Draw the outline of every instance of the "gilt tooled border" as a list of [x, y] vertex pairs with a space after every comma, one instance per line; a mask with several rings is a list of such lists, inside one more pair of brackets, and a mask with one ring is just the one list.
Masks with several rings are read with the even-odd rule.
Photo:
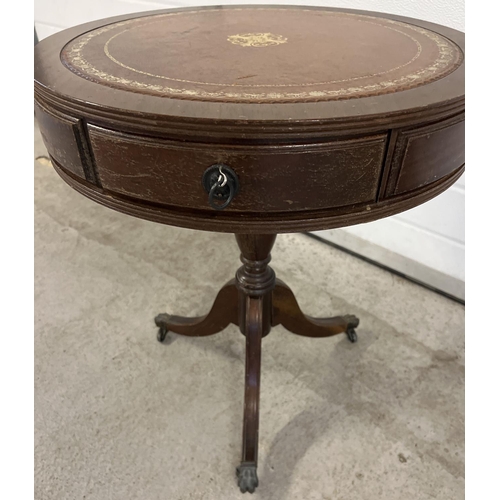
[[[462, 52], [454, 43], [439, 34], [417, 26], [381, 17], [384, 22], [416, 31], [435, 42], [439, 51], [439, 56], [434, 62], [422, 69], [399, 78], [363, 86], [357, 86], [331, 90], [315, 90], [300, 92], [266, 92], [254, 93], [175, 88], [165, 85], [151, 84], [112, 75], [93, 66], [82, 54], [84, 47], [95, 37], [102, 34], [147, 18], [134, 18], [122, 22], [111, 24], [90, 32], [67, 44], [61, 53], [61, 59], [67, 68], [82, 78], [114, 88], [120, 88], [127, 91], [180, 99], [208, 101], [263, 103], [302, 102], [329, 100], [337, 100], [381, 95], [411, 89], [445, 77], [457, 68], [463, 60]], [[183, 80], [148, 73], [129, 67], [118, 61], [109, 53], [109, 44], [111, 40], [122, 34], [125, 30], [112, 36], [105, 44], [104, 51], [109, 59], [131, 71], [167, 80], [200, 85], [232, 87], [269, 87], [273, 88], [318, 86], [351, 81], [380, 75], [370, 75], [349, 79], [317, 83], [252, 85], [244, 84], [228, 84]], [[378, 24], [408, 36], [418, 45], [417, 53], [409, 62], [379, 74], [385, 74], [410, 64], [420, 56], [421, 50], [420, 43], [408, 34], [380, 23], [377, 17], [341, 12], [322, 11], [326, 14], [330, 14], [355, 17], [372, 24]], [[163, 18], [169, 16], [216, 12], [208, 10], [193, 10], [181, 12], [174, 12], [152, 16], [157, 23]], [[304, 12], [310, 9], [286, 9]]]

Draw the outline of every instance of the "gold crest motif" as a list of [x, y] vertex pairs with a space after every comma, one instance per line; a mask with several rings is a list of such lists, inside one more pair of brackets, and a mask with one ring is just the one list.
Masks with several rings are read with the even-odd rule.
[[227, 40], [232, 43], [238, 45], [246, 47], [263, 47], [282, 44], [287, 42], [287, 38], [280, 35], [276, 35], [271, 33], [248, 33], [246, 34], [241, 34], [233, 35], [229, 36]]

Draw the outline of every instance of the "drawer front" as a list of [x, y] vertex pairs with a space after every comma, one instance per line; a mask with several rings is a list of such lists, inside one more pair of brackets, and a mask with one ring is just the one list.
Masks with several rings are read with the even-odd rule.
[[460, 168], [465, 163], [465, 128], [464, 113], [456, 117], [434, 124], [399, 132], [397, 138], [391, 162], [385, 197], [402, 194], [422, 187], [440, 179]]
[[204, 171], [213, 164], [224, 163], [233, 169], [238, 177], [240, 191], [225, 211], [260, 212], [307, 210], [375, 202], [385, 152], [386, 134], [360, 139], [336, 141], [324, 144], [282, 146], [222, 146], [175, 142], [159, 139], [146, 138], [129, 134], [119, 133], [88, 124], [88, 130], [96, 168], [104, 189], [139, 199], [166, 205], [212, 210], [208, 203], [208, 198], [201, 181]]
[[49, 154], [58, 162], [74, 174], [81, 178], [93, 182], [94, 178], [91, 173], [92, 171], [90, 158], [81, 121], [75, 118], [54, 111], [50, 111], [39, 103], [35, 102], [35, 113], [43, 140]]

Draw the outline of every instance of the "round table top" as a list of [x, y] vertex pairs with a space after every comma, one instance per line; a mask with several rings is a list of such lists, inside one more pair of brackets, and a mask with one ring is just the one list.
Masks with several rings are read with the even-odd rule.
[[66, 44], [60, 57], [66, 67], [81, 77], [98, 84], [140, 94], [200, 101], [246, 103], [273, 102], [278, 103], [341, 100], [380, 95], [411, 89], [445, 77], [459, 66], [463, 59], [461, 49], [450, 40], [433, 31], [400, 21], [339, 11], [326, 11], [301, 8], [252, 8], [192, 10], [159, 14], [112, 23], [89, 31]]
[[464, 93], [463, 58], [464, 34], [455, 30], [419, 20], [378, 13], [313, 7], [249, 5], [178, 9], [128, 15], [89, 23], [61, 32], [41, 42], [36, 50], [35, 79], [39, 85], [64, 98], [101, 108], [125, 111], [132, 115], [142, 113], [186, 119], [197, 119], [250, 121], [359, 119], [360, 116], [405, 113], [411, 110], [461, 100]]
[[[464, 34], [453, 29], [419, 20], [374, 12], [319, 7], [246, 5], [242, 6], [216, 6], [144, 12], [100, 20], [71, 28], [46, 38], [35, 46], [35, 102], [40, 129], [56, 171], [73, 187], [90, 198], [114, 209], [151, 220], [198, 229], [250, 233], [268, 233], [325, 229], [374, 220], [411, 208], [446, 190], [464, 170]], [[221, 166], [232, 171], [233, 194], [229, 204], [214, 206], [207, 172], [216, 172]]]

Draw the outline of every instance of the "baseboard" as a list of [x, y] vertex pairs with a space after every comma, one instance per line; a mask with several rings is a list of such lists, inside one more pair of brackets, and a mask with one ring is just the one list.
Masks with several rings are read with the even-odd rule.
[[341, 230], [337, 230], [333, 232], [324, 232], [306, 233], [307, 235], [350, 253], [366, 261], [402, 276], [410, 280], [433, 290], [461, 303], [465, 303], [465, 282], [436, 270], [388, 249]]

